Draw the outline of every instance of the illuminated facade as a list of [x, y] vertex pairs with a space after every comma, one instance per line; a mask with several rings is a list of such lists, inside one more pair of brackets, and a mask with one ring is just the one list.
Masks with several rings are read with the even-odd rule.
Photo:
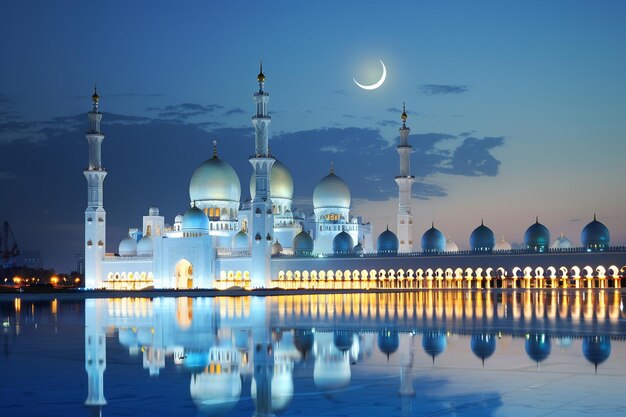
[[470, 235], [470, 251], [461, 252], [434, 225], [421, 236], [422, 251], [417, 252], [413, 243], [411, 189], [414, 179], [410, 172], [409, 128], [406, 124], [407, 114], [403, 108], [399, 142], [400, 175], [395, 178], [399, 191], [397, 235], [387, 229], [380, 234], [374, 248], [371, 224], [351, 214], [351, 191], [331, 166], [329, 174], [319, 181], [313, 192], [313, 212], [308, 216], [292, 206], [293, 179], [288, 169], [269, 152], [269, 94], [265, 89], [265, 76], [261, 68], [254, 98], [256, 111], [252, 119], [255, 135], [254, 153], [249, 159], [253, 169], [250, 187], [251, 200], [241, 202], [241, 182], [231, 165], [218, 156], [217, 142], [213, 142], [213, 155], [194, 170], [189, 185], [189, 209], [169, 226], [157, 207], [151, 207], [143, 218], [142, 228], [129, 228], [129, 235], [120, 242], [117, 253], [106, 253], [106, 213], [103, 206], [103, 183], [106, 173], [101, 164], [101, 145], [104, 138], [100, 128], [99, 96], [94, 93], [88, 134], [89, 165], [84, 174], [88, 181], [88, 206], [85, 212], [85, 287], [130, 290], [149, 288], [185, 289], [223, 289], [234, 286], [246, 288], [321, 288], [350, 289], [390, 288], [593, 287], [620, 286], [620, 279], [626, 272], [626, 248], [610, 248], [610, 231], [595, 218], [581, 232], [582, 248], [572, 248], [571, 241], [562, 235], [550, 245], [550, 231], [537, 220], [525, 233], [524, 249], [513, 250], [505, 240], [496, 243], [493, 231], [482, 222]]

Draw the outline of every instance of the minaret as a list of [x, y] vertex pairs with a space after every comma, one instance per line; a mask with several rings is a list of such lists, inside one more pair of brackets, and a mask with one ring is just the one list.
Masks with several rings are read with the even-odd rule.
[[105, 254], [106, 236], [106, 213], [103, 207], [103, 182], [107, 174], [101, 164], [101, 145], [104, 138], [100, 128], [100, 122], [103, 114], [99, 111], [99, 97], [95, 88], [92, 98], [93, 108], [88, 114], [90, 126], [86, 136], [89, 147], [89, 167], [83, 171], [88, 183], [88, 202], [85, 214], [85, 288], [97, 288], [101, 286], [102, 278], [102, 262]]
[[106, 300], [102, 299], [87, 299], [85, 302], [85, 366], [88, 381], [87, 388], [88, 391], [85, 405], [95, 407], [95, 410], [107, 404], [104, 395], [104, 372], [106, 368], [106, 330], [103, 316], [106, 311]]
[[258, 76], [259, 90], [253, 94], [256, 105], [256, 114], [252, 118], [252, 123], [255, 129], [255, 153], [250, 159], [254, 172], [256, 184], [255, 196], [252, 202], [251, 231], [252, 240], [251, 269], [250, 274], [252, 287], [269, 287], [271, 280], [270, 260], [273, 237], [273, 229], [274, 219], [270, 194], [270, 173], [275, 160], [269, 153], [268, 141], [269, 137], [269, 126], [271, 119], [268, 113], [267, 106], [269, 99], [269, 94], [264, 91], [265, 76], [260, 62], [260, 72]]
[[411, 212], [411, 189], [416, 177], [410, 175], [410, 154], [412, 151], [412, 147], [408, 142], [410, 130], [406, 125], [407, 114], [405, 109], [405, 105], [403, 102], [403, 111], [401, 116], [402, 122], [402, 126], [399, 130], [400, 142], [397, 148], [399, 154], [400, 166], [400, 175], [394, 178], [399, 188], [399, 199], [397, 221], [397, 235], [400, 243], [398, 252], [402, 253], [413, 252], [413, 247], [412, 235], [413, 229], [413, 220]]

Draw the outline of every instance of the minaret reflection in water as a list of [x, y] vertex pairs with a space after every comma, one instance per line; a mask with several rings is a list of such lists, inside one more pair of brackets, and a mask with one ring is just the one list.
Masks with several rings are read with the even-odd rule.
[[[107, 331], [116, 330], [120, 343], [132, 354], [143, 353], [143, 368], [156, 377], [166, 366], [180, 366], [190, 374], [189, 391], [191, 399], [200, 412], [207, 415], [229, 415], [247, 399], [241, 396], [249, 390], [256, 416], [272, 416], [288, 408], [298, 394], [300, 385], [294, 382], [294, 368], [313, 362], [312, 381], [319, 393], [340, 393], [349, 388], [354, 376], [353, 366], [372, 364], [399, 372], [396, 389], [402, 399], [415, 396], [416, 369], [446, 366], [448, 347], [465, 338], [464, 350], [480, 359], [483, 367], [490, 358], [497, 356], [499, 340], [504, 334], [508, 344], [522, 345], [528, 358], [537, 363], [549, 363], [553, 338], [563, 348], [577, 340], [582, 344], [581, 358], [586, 358], [595, 368], [609, 360], [611, 353], [611, 338], [605, 335], [619, 333], [624, 317], [620, 293], [605, 291], [578, 293], [539, 291], [523, 291], [485, 293], [461, 290], [443, 292], [432, 291], [398, 294], [355, 294], [220, 298], [132, 298], [85, 300], [85, 368], [87, 372], [88, 394], [85, 404], [98, 410], [106, 405], [104, 381], [106, 366]], [[577, 336], [576, 323], [588, 324], [598, 331], [598, 336]], [[417, 354], [420, 339], [423, 356]], [[401, 399], [403, 409], [410, 404]]]

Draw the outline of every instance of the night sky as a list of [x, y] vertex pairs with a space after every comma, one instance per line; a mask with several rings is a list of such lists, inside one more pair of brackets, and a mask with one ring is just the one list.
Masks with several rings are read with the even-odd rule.
[[[263, 59], [272, 120], [270, 144], [271, 152], [291, 170], [295, 184], [295, 206], [310, 212], [314, 184], [328, 173], [330, 162], [352, 190], [352, 213], [373, 222], [375, 234], [396, 223], [398, 159], [396, 147], [402, 102], [406, 100], [413, 152], [415, 242], [432, 222], [462, 248], [467, 248], [469, 234], [481, 221], [513, 243], [522, 241], [525, 229], [538, 217], [555, 238], [563, 231], [577, 246], [581, 229], [596, 213], [612, 232], [612, 244], [626, 244], [626, 206], [623, 158], [626, 153], [626, 24], [626, 1], [600, 1], [371, 2], [367, 1], [317, 2], [269, 1], [262, 2], [150, 1], [64, 2], [4, 2], [0, 7], [0, 219], [9, 221], [21, 249], [41, 249], [45, 266], [69, 272], [74, 266], [74, 254], [82, 250], [86, 184], [82, 171], [87, 166], [86, 130], [94, 83], [98, 85], [104, 130], [103, 163], [108, 172], [104, 185], [108, 223], [107, 252], [115, 252], [128, 227], [138, 227], [149, 206], [158, 206], [168, 223], [189, 207], [188, 184], [193, 170], [212, 154], [212, 140], [218, 140], [219, 154], [239, 172], [243, 198], [247, 198], [251, 168], [247, 158], [253, 153], [252, 102], [259, 60]], [[377, 91], [361, 91], [352, 80], [373, 84], [381, 75], [380, 59], [387, 66], [387, 80]]]

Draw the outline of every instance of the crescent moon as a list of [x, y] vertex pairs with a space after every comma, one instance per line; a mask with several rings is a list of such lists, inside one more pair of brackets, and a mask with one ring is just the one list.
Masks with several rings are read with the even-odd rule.
[[373, 84], [369, 85], [366, 85], [360, 84], [354, 77], [353, 80], [357, 86], [365, 90], [374, 90], [381, 86], [384, 82], [386, 78], [386, 68], [382, 60], [380, 60], [381, 66], [382, 64], [383, 71], [382, 75], [379, 81]]

